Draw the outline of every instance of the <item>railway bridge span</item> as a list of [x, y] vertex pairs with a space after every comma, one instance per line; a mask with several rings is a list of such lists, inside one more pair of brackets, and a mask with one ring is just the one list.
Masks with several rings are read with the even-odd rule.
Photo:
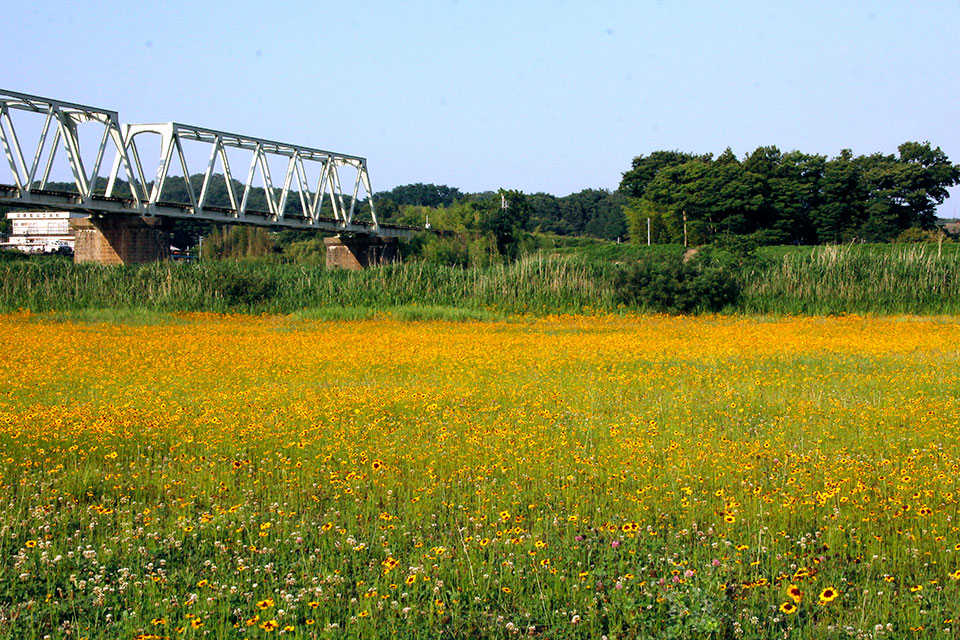
[[[75, 260], [117, 264], [141, 263], [165, 258], [168, 248], [165, 230], [172, 220], [201, 220], [224, 224], [242, 224], [281, 229], [306, 229], [337, 234], [325, 239], [328, 266], [360, 268], [397, 260], [396, 239], [411, 237], [418, 228], [380, 223], [375, 212], [366, 158], [174, 122], [155, 124], [123, 124], [115, 111], [0, 89], [0, 135], [7, 166], [0, 165], [0, 204], [24, 209], [81, 212], [90, 216], [75, 223], [76, 245]], [[64, 166], [69, 168], [68, 188], [51, 186], [53, 172]], [[182, 178], [180, 199], [165, 198]], [[200, 161], [203, 172], [191, 173], [189, 163]], [[234, 174], [240, 164], [244, 173]]]

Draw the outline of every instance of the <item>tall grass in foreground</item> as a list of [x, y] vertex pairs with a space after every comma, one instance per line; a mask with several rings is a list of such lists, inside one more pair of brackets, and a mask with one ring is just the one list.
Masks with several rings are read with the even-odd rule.
[[[513, 263], [484, 268], [461, 269], [414, 262], [356, 272], [335, 270], [314, 266], [244, 262], [163, 263], [126, 267], [75, 265], [63, 259], [0, 262], [0, 312], [24, 309], [78, 313], [108, 308], [153, 312], [186, 312], [299, 313], [317, 317], [359, 317], [399, 309], [421, 309], [414, 317], [486, 317], [499, 315], [634, 311], [660, 311], [654, 301], [619, 290], [616, 276], [640, 256], [655, 260], [679, 260], [679, 251], [655, 247], [647, 254], [635, 251], [599, 256], [531, 254]], [[935, 245], [888, 246], [830, 246], [778, 252], [726, 268], [740, 283], [741, 295], [725, 312], [790, 314], [881, 313], [951, 314], [960, 312], [960, 252], [945, 247], [941, 253]]]

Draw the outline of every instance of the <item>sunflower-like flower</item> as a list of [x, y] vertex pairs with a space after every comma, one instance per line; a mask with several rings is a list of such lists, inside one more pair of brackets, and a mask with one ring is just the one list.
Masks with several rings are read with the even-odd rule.
[[839, 592], [835, 588], [831, 587], [827, 587], [820, 592], [819, 597], [819, 604], [824, 605], [835, 600], [839, 596]]
[[787, 591], [788, 595], [794, 602], [799, 604], [802, 599], [802, 592], [797, 585], [790, 585]]

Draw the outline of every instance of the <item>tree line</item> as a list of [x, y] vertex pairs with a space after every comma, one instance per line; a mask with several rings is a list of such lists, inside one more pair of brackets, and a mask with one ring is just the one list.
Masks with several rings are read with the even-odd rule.
[[931, 148], [930, 143], [905, 142], [899, 146], [897, 155], [876, 154], [855, 156], [847, 148], [834, 158], [794, 151], [783, 153], [774, 146], [761, 146], [740, 161], [729, 148], [717, 157], [673, 151], [658, 151], [634, 158], [631, 169], [624, 173], [619, 190], [631, 199], [624, 210], [633, 239], [646, 241], [648, 226], [652, 241], [694, 244], [708, 243], [722, 235], [751, 236], [762, 244], [816, 244], [854, 241], [887, 242], [908, 229], [933, 229], [936, 225], [936, 209], [948, 196], [947, 188], [960, 183], [960, 167], [951, 163], [940, 148]]
[[[834, 158], [798, 151], [782, 152], [775, 146], [761, 146], [741, 159], [729, 148], [718, 156], [677, 151], [659, 151], [635, 157], [616, 190], [588, 189], [562, 197], [543, 193], [523, 194], [527, 213], [523, 229], [565, 236], [589, 236], [610, 240], [625, 238], [640, 242], [669, 243], [704, 244], [726, 236], [746, 236], [759, 244], [818, 244], [856, 241], [883, 242], [894, 240], [908, 230], [934, 230], [937, 226], [936, 209], [949, 196], [947, 189], [960, 183], [960, 166], [953, 164], [942, 150], [926, 142], [905, 142], [898, 147], [898, 154], [855, 155], [847, 148]], [[374, 201], [381, 220], [415, 224], [431, 221], [436, 228], [469, 229], [464, 209], [496, 200], [494, 192], [466, 194], [451, 186], [416, 183], [375, 194]]]
[[[588, 236], [604, 239], [613, 240], [626, 237], [627, 227], [623, 209], [628, 200], [621, 192], [602, 189], [585, 189], [566, 196], [557, 196], [540, 192], [524, 195], [524, 207], [528, 212], [524, 230], [567, 236]], [[441, 185], [418, 183], [398, 186], [391, 190], [378, 192], [374, 196], [375, 207], [380, 221], [422, 225], [430, 218], [434, 226], [460, 217], [441, 210], [466, 204], [473, 207], [483, 202], [497, 204], [499, 200], [498, 192], [463, 193], [458, 188]]]
[[[445, 234], [417, 239], [409, 250], [435, 261], [457, 264], [484, 264], [522, 254], [526, 245], [534, 244], [530, 232], [641, 242], [665, 243], [706, 244], [727, 236], [746, 236], [758, 244], [814, 244], [856, 241], [881, 242], [893, 240], [908, 230], [931, 230], [937, 226], [936, 209], [948, 196], [948, 188], [960, 183], [960, 166], [952, 164], [944, 152], [928, 143], [904, 142], [895, 155], [875, 154], [856, 156], [847, 148], [834, 158], [796, 151], [784, 153], [774, 146], [762, 146], [740, 159], [729, 148], [718, 156], [663, 150], [635, 157], [616, 190], [587, 189], [565, 196], [509, 191], [466, 193], [447, 185], [414, 183], [375, 193], [372, 197], [380, 222], [429, 226]], [[174, 243], [183, 247], [193, 246], [200, 235], [213, 236], [213, 223], [201, 221], [173, 221]], [[236, 253], [230, 242], [257, 254], [267, 243], [240, 232], [218, 234], [226, 254]], [[160, 200], [188, 203], [186, 184], [182, 177], [169, 176]], [[209, 186], [208, 204], [229, 207], [225, 178], [217, 174]], [[251, 210], [267, 210], [263, 188], [252, 188], [248, 197]], [[309, 240], [301, 234], [284, 232], [276, 241], [285, 244]], [[358, 201], [358, 215], [368, 215], [370, 199]], [[286, 211], [295, 214], [299, 198], [288, 198]], [[201, 174], [189, 176], [195, 192], [201, 186]], [[73, 190], [72, 183], [55, 183], [47, 188]], [[322, 215], [333, 215], [325, 199]], [[101, 191], [106, 183], [102, 178], [95, 187]], [[243, 186], [234, 180], [235, 191]]]

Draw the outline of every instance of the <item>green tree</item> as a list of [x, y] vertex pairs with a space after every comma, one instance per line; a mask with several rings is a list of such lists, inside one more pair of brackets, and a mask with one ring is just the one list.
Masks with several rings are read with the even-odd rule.
[[599, 238], [613, 240], [626, 234], [626, 221], [622, 211], [627, 199], [625, 195], [618, 191], [612, 192], [602, 189], [585, 189], [579, 192], [560, 197], [544, 193], [531, 194], [526, 196], [530, 211], [529, 227], [538, 231], [560, 235], [587, 235]]
[[384, 223], [396, 222], [400, 216], [400, 208], [394, 200], [388, 197], [376, 195], [373, 200], [377, 215], [378, 221]]
[[647, 244], [647, 228], [649, 218], [650, 240], [652, 244], [683, 243], [683, 233], [682, 224], [678, 226], [678, 221], [671, 208], [644, 198], [631, 198], [623, 208], [627, 222], [630, 241], [636, 244]]
[[861, 156], [856, 159], [860, 172], [865, 198], [863, 205], [863, 218], [857, 233], [857, 237], [870, 242], [884, 242], [894, 238], [905, 225], [909, 227], [909, 216], [905, 208], [896, 202], [899, 168], [895, 156], [876, 153], [866, 157]]
[[861, 227], [865, 218], [865, 203], [867, 193], [863, 179], [861, 166], [854, 159], [851, 150], [845, 148], [838, 156], [825, 163], [823, 176], [820, 182], [820, 200], [817, 207], [811, 212], [811, 219], [819, 242], [840, 242], [854, 238]]
[[233, 225], [215, 228], [210, 235], [204, 238], [202, 258], [207, 259], [224, 259], [257, 258], [273, 255], [277, 252], [274, 234], [262, 227]]
[[4, 206], [0, 206], [0, 233], [7, 234], [12, 233], [12, 224], [6, 215], [12, 208]]
[[661, 170], [670, 167], [675, 167], [696, 159], [706, 159], [710, 156], [699, 156], [674, 150], [675, 151], [655, 151], [648, 156], [641, 155], [634, 158], [631, 165], [631, 169], [623, 174], [620, 185], [620, 189], [627, 197], [639, 198], [643, 197], [647, 186]]
[[512, 258], [516, 256], [518, 249], [517, 245], [529, 222], [530, 210], [525, 196], [521, 191], [499, 189], [499, 198], [483, 201], [476, 204], [477, 218], [477, 227], [482, 231], [491, 233], [496, 241], [499, 253]]
[[946, 155], [939, 147], [932, 149], [930, 143], [906, 142], [899, 146], [897, 189], [893, 196], [895, 204], [903, 210], [900, 222], [903, 229], [916, 226], [926, 229], [933, 229], [936, 222], [936, 207], [942, 204], [949, 195], [947, 189], [960, 183], [960, 166], [951, 163]]
[[813, 242], [816, 236], [811, 217], [812, 211], [818, 206], [820, 186], [826, 160], [824, 156], [807, 154], [797, 151], [792, 151], [779, 157], [779, 162], [766, 177], [767, 187], [762, 211], [759, 215], [759, 230], [769, 230], [764, 239], [764, 243], [796, 243], [800, 244]]
[[469, 258], [469, 250], [468, 243], [463, 234], [450, 233], [442, 236], [434, 235], [427, 236], [422, 248], [422, 256], [425, 262], [445, 266], [466, 266]]
[[681, 228], [686, 225], [688, 244], [699, 244], [710, 241], [719, 233], [747, 233], [752, 231], [749, 218], [763, 200], [759, 182], [753, 174], [746, 172], [731, 150], [727, 150], [715, 160], [705, 157], [662, 169], [648, 185], [645, 190], [646, 198], [673, 211], [672, 220], [674, 225], [679, 218]]
[[627, 221], [624, 214], [624, 207], [627, 202], [627, 197], [619, 191], [609, 192], [605, 190], [594, 190], [600, 194], [593, 207], [591, 215], [584, 229], [584, 233], [590, 236], [608, 240], [623, 238], [627, 235]]
[[709, 171], [702, 186], [705, 202], [703, 213], [706, 217], [711, 238], [720, 233], [743, 235], [755, 232], [760, 226], [757, 215], [763, 200], [763, 178], [747, 170], [728, 147], [709, 167]]
[[575, 231], [561, 218], [560, 205], [561, 198], [547, 193], [538, 192], [527, 196], [527, 201], [530, 208], [530, 227], [537, 231], [562, 235], [570, 235]]
[[390, 200], [398, 206], [409, 205], [436, 207], [448, 206], [464, 197], [458, 188], [441, 185], [417, 183], [413, 184], [401, 185], [389, 191], [375, 193], [375, 204], [382, 200]]
[[686, 244], [690, 243], [697, 244], [701, 239], [699, 225], [700, 203], [697, 195], [699, 190], [698, 183], [701, 179], [704, 169], [702, 161], [692, 161], [679, 165], [669, 166], [660, 170], [646, 186], [643, 199], [654, 203], [667, 212], [664, 220], [668, 227], [680, 229], [680, 239]]

